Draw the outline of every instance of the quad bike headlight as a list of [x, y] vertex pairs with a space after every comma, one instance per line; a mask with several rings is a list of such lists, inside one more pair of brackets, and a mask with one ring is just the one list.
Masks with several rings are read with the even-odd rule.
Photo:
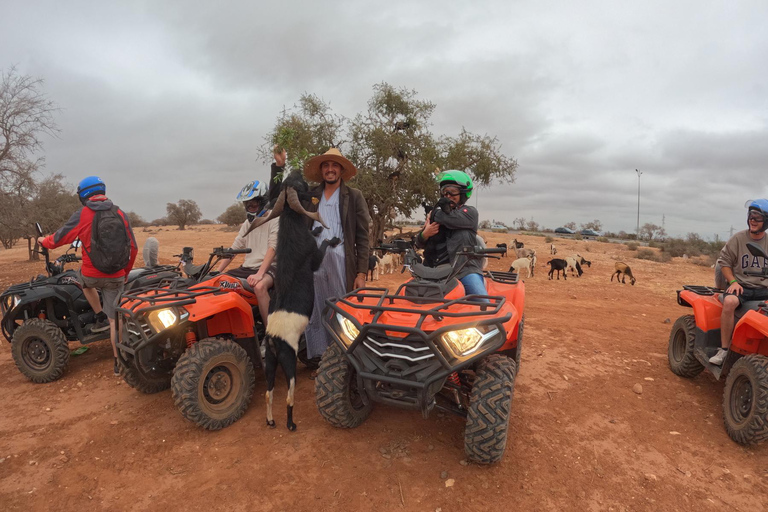
[[172, 327], [177, 324], [180, 318], [183, 319], [189, 314], [182, 308], [180, 312], [175, 308], [164, 308], [162, 309], [154, 310], [147, 315], [147, 320], [154, 332], [159, 332]]
[[4, 313], [16, 307], [21, 301], [21, 297], [18, 295], [9, 295], [4, 298], [2, 304], [2, 309], [3, 313]]
[[356, 339], [359, 334], [359, 330], [352, 321], [342, 315], [337, 313], [337, 319], [340, 325], [342, 333], [346, 339], [341, 340], [345, 343], [346, 347], [347, 346], [351, 345], [354, 340]]
[[500, 331], [495, 327], [486, 328], [478, 327], [469, 328], [446, 332], [440, 338], [445, 346], [457, 357], [463, 357], [471, 354], [479, 350], [486, 341], [494, 337]]

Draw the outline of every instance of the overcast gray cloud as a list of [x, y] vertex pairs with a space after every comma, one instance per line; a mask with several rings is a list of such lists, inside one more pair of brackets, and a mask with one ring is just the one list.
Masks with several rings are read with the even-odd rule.
[[266, 176], [266, 166], [257, 160], [257, 150], [282, 108], [291, 106], [305, 92], [317, 94], [345, 117], [364, 110], [374, 84], [382, 82], [417, 90], [421, 98], [435, 102], [434, 133], [457, 135], [461, 129], [497, 136], [506, 154], [515, 157], [520, 165], [516, 183], [478, 190], [481, 217], [509, 222], [520, 216], [552, 228], [570, 221], [581, 223], [600, 218], [607, 230], [634, 230], [637, 212], [637, 169], [641, 169], [641, 222], [664, 223], [672, 235], [695, 231], [710, 237], [744, 227], [744, 200], [768, 194], [764, 168], [768, 155], [768, 71], [763, 63], [768, 52], [768, 4], [761, 1], [727, 2], [453, 2], [449, 1], [247, 2], [24, 2], [12, 0], [1, 21], [0, 69], [16, 64], [19, 71], [44, 78], [46, 94], [61, 106], [59, 138], [46, 139], [47, 172], [63, 172], [72, 184], [92, 172], [103, 176], [116, 203], [151, 220], [165, 214], [165, 204], [186, 197], [198, 202], [207, 218], [219, 216], [245, 181]]

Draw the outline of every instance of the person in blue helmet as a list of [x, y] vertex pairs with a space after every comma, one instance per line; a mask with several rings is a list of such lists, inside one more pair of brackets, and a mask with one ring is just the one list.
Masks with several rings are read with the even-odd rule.
[[[94, 323], [90, 325], [90, 331], [95, 333], [109, 330], [113, 349], [115, 375], [120, 374], [115, 344], [117, 335], [115, 313], [117, 304], [137, 254], [137, 244], [127, 216], [106, 197], [106, 186], [102, 179], [96, 176], [88, 176], [79, 183], [77, 190], [78, 197], [83, 207], [75, 212], [65, 224], [52, 235], [38, 238], [38, 242], [48, 250], [71, 243], [79, 238], [83, 247], [82, 263], [79, 275], [84, 294], [95, 314]], [[98, 296], [101, 291], [101, 302]]]
[[[439, 243], [434, 258], [437, 263], [444, 261], [443, 252], [452, 264], [456, 264], [456, 258], [465, 258], [456, 254], [462, 246], [478, 246], [477, 235], [479, 214], [476, 208], [466, 204], [473, 192], [473, 183], [469, 175], [462, 171], [448, 170], [439, 173], [440, 198], [434, 208], [427, 217], [424, 227], [415, 239], [415, 245], [420, 248], [430, 247], [432, 238], [444, 237], [444, 242]], [[457, 277], [461, 281], [467, 295], [488, 295], [482, 274], [482, 259], [469, 259]]]
[[754, 256], [748, 251], [746, 243], [750, 242], [758, 244], [768, 254], [768, 238], [765, 233], [768, 228], [768, 199], [749, 200], [745, 205], [748, 209], [747, 225], [748, 229], [738, 232], [731, 237], [721, 251], [717, 263], [724, 279], [727, 283], [727, 288], [721, 299], [723, 306], [721, 317], [721, 347], [715, 355], [709, 359], [711, 364], [722, 365], [727, 354], [735, 322], [734, 314], [745, 302], [764, 300], [768, 299], [768, 288], [765, 281], [758, 277], [745, 274], [744, 270], [759, 270], [768, 265], [768, 259]]
[[[263, 182], [253, 181], [246, 184], [236, 196], [236, 200], [242, 202], [246, 210], [247, 217], [231, 246], [232, 249], [250, 248], [251, 252], [244, 255], [245, 259], [239, 268], [228, 270], [228, 274], [245, 279], [253, 289], [258, 301], [259, 312], [266, 328], [269, 304], [269, 290], [273, 287], [276, 270], [276, 252], [279, 224], [279, 218], [274, 219], [249, 232], [252, 221], [267, 214], [270, 200], [279, 186], [275, 178], [284, 167], [287, 155], [284, 150], [275, 154], [275, 161], [272, 165], [270, 186]], [[231, 264], [231, 259], [223, 259], [217, 267], [217, 271], [223, 271]]]

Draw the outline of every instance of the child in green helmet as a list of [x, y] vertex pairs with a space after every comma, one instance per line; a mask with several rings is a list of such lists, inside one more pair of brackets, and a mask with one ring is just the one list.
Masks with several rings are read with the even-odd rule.
[[[456, 170], [449, 170], [441, 173], [438, 177], [440, 188], [440, 198], [434, 209], [427, 218], [423, 229], [416, 238], [415, 243], [417, 247], [422, 248], [426, 247], [430, 239], [444, 233], [446, 242], [445, 247], [452, 264], [456, 263], [457, 253], [462, 246], [477, 246], [478, 213], [475, 208], [466, 204], [467, 199], [472, 196], [473, 184], [471, 178], [464, 172]], [[467, 295], [487, 295], [482, 272], [482, 261], [477, 259], [469, 259], [457, 277], [462, 283]], [[458, 265], [464, 263], [459, 260]]]

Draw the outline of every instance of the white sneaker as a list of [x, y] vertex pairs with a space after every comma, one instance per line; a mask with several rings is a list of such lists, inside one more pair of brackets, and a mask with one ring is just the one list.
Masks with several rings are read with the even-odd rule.
[[717, 353], [709, 359], [709, 362], [713, 364], [718, 366], [722, 365], [724, 360], [728, 353], [728, 351], [724, 349], [720, 348], [719, 348]]

